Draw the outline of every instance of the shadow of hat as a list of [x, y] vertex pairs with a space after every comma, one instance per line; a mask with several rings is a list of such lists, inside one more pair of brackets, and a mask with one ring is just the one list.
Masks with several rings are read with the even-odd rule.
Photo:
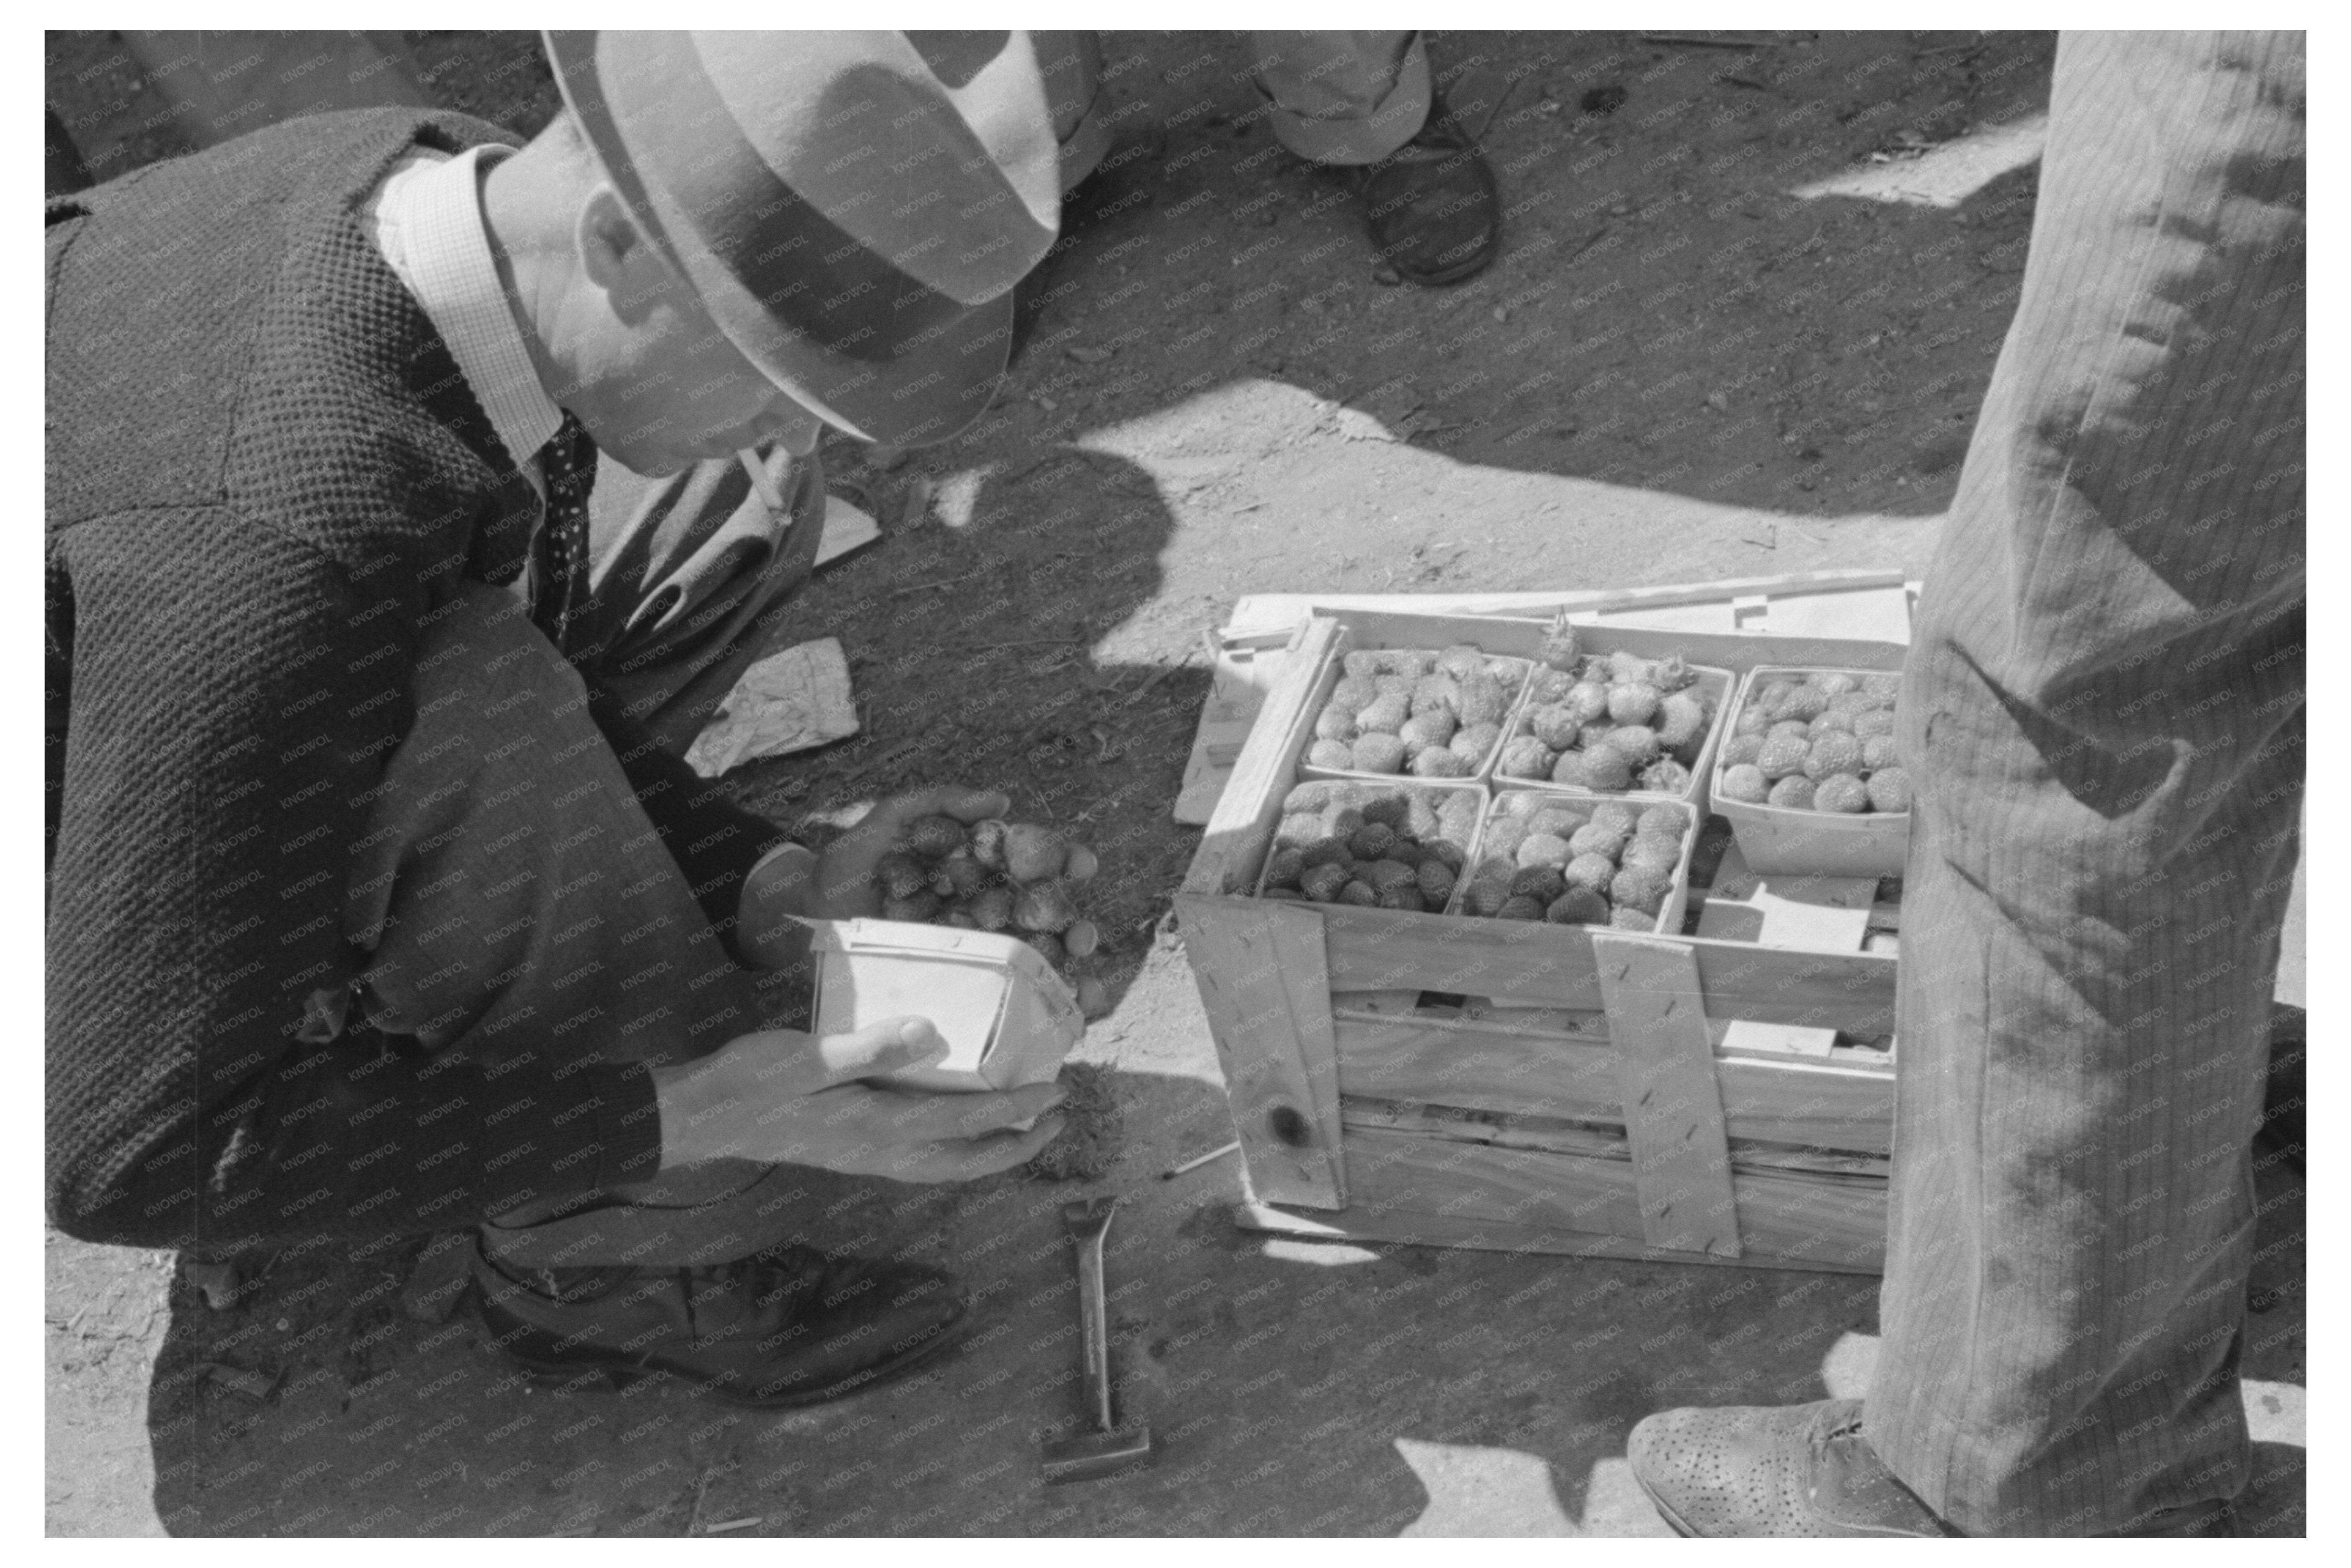
[[1058, 226], [1058, 149], [1036, 57], [1025, 33], [548, 31], [545, 42], [565, 99], [616, 191], [652, 241], [692, 287], [720, 329], [759, 371], [830, 423], [858, 437], [907, 447], [946, 440], [980, 415], [1001, 377], [1012, 340], [1012, 287], [1052, 246]]

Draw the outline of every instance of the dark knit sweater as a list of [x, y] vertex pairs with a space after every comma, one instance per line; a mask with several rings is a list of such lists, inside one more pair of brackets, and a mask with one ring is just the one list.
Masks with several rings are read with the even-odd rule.
[[[297, 1038], [309, 996], [345, 986], [364, 957], [340, 936], [344, 892], [377, 784], [411, 724], [410, 681], [423, 628], [465, 577], [509, 582], [522, 568], [540, 505], [426, 318], [379, 257], [357, 215], [390, 165], [413, 144], [453, 152], [504, 134], [463, 116], [380, 110], [299, 120], [51, 202], [47, 221], [47, 1196], [53, 1221], [89, 1240], [214, 1249], [322, 1233], [373, 1237], [464, 1225], [526, 1193], [562, 1194], [651, 1173], [659, 1145], [651, 1081], [642, 1067], [576, 1063], [579, 1049], [528, 1051], [487, 1074], [463, 1041], [429, 1060], [363, 1030], [321, 1044]], [[730, 913], [749, 862], [778, 834], [735, 810], [616, 712], [590, 671], [591, 711], [713, 918]]]

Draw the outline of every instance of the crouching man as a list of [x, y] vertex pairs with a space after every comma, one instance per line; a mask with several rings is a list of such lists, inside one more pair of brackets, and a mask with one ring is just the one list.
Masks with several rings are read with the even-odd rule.
[[[1055, 1088], [937, 1097], [867, 1082], [944, 1050], [921, 1019], [829, 1040], [764, 1027], [756, 967], [789, 952], [789, 915], [875, 914], [874, 860], [913, 813], [993, 814], [1002, 800], [945, 789], [888, 804], [820, 858], [722, 800], [678, 758], [811, 564], [824, 497], [814, 455], [820, 423], [902, 446], [946, 438], [980, 412], [1007, 361], [1012, 287], [1054, 240], [1057, 147], [1034, 53], [1023, 34], [549, 35], [566, 110], [525, 148], [464, 116], [387, 109], [297, 120], [53, 202], [47, 210], [47, 1198], [55, 1223], [89, 1240], [203, 1249], [478, 1228], [477, 1298], [495, 1343], [533, 1367], [661, 1369], [755, 1405], [804, 1404], [856, 1389], [946, 1343], [963, 1304], [941, 1272], [787, 1247], [794, 1164], [917, 1181], [967, 1180], [1017, 1165], [1057, 1132]], [[758, 447], [789, 515], [762, 504], [730, 454]]]

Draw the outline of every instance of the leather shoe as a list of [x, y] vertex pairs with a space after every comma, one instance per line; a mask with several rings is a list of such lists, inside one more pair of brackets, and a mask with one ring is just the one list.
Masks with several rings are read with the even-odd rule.
[[[1825, 1400], [1804, 1406], [1681, 1408], [1649, 1416], [1634, 1427], [1627, 1455], [1635, 1479], [1667, 1523], [1684, 1537], [1954, 1537], [1963, 1533], [1938, 1516], [1886, 1469], [1862, 1435], [1862, 1401]], [[2210, 1537], [2234, 1534], [2234, 1508], [2228, 1500], [2217, 1500], [2156, 1512], [2110, 1534], [2133, 1537]]]
[[511, 1360], [541, 1376], [622, 1382], [660, 1372], [693, 1384], [729, 1402], [764, 1409], [836, 1400], [895, 1375], [948, 1344], [966, 1304], [949, 1274], [925, 1267], [850, 1258], [831, 1259], [811, 1248], [781, 1246], [723, 1266], [701, 1268], [610, 1268], [509, 1272], [475, 1248], [474, 1274], [480, 1318], [492, 1343]]
[[1826, 1400], [1805, 1406], [1683, 1408], [1649, 1416], [1635, 1427], [1627, 1452], [1634, 1475], [1666, 1522], [1681, 1535], [1707, 1537], [1939, 1537], [1958, 1535], [1890, 1473], [1860, 1436], [1862, 1404], [1857, 1400]]
[[1427, 287], [1463, 282], [1483, 271], [1499, 251], [1501, 220], [1498, 184], [1477, 141], [1442, 100], [1433, 102], [1428, 120], [1412, 140], [1362, 175], [1363, 201], [1375, 259], [1406, 280]]

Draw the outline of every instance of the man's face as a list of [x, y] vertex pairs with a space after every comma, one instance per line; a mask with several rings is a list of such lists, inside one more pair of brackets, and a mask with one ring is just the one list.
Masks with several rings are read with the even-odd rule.
[[581, 242], [591, 287], [574, 323], [573, 387], [558, 401], [580, 417], [601, 449], [640, 475], [673, 474], [701, 461], [775, 441], [803, 455], [814, 450], [822, 423], [750, 365], [710, 319], [694, 292], [629, 225], [624, 235], [612, 226], [628, 223], [616, 205], [592, 203], [582, 217]]

